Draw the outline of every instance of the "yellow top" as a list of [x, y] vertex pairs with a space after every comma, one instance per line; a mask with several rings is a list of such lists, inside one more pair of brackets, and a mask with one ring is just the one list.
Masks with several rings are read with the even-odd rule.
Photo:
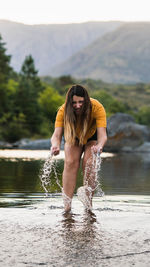
[[[106, 113], [104, 108], [102, 104], [98, 101], [96, 99], [90, 98], [91, 104], [92, 104], [91, 117], [89, 124], [89, 127], [86, 135], [84, 139], [84, 144], [86, 144], [87, 140], [95, 134], [96, 128], [101, 127], [105, 127], [105, 129], [107, 124], [106, 121]], [[58, 127], [64, 127], [64, 121], [63, 123], [64, 117], [64, 110], [65, 104], [63, 104], [59, 109], [57, 114], [55, 124], [55, 128]], [[79, 137], [80, 135], [80, 128], [77, 123], [76, 132], [76, 136]]]

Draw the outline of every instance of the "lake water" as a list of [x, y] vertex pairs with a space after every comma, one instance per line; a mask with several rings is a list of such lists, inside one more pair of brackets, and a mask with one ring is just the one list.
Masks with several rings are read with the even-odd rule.
[[[100, 175], [99, 179], [101, 183], [102, 188], [106, 195], [118, 194], [121, 195], [133, 195], [137, 194], [144, 195], [149, 195], [150, 191], [150, 154], [116, 154], [102, 153], [102, 161]], [[44, 193], [39, 176], [40, 169], [42, 168], [44, 162], [48, 155], [48, 151], [46, 151], [44, 155], [42, 151], [8, 151], [2, 150], [0, 156], [0, 196], [3, 196], [4, 194], [17, 196], [40, 195]], [[59, 158], [55, 156], [56, 162], [56, 167], [60, 183], [61, 181], [64, 161], [62, 160], [63, 155]], [[53, 179], [52, 185], [49, 189], [49, 193], [60, 193], [60, 188], [56, 185], [54, 174], [52, 179]], [[82, 173], [80, 169], [78, 176], [77, 183], [77, 188], [82, 185]]]
[[[89, 213], [85, 211], [82, 204], [75, 195], [73, 199], [72, 213], [64, 214], [63, 209], [63, 204], [60, 189], [57, 185], [53, 173], [52, 180], [52, 184], [48, 189], [50, 194], [46, 199], [39, 177], [39, 173], [48, 155], [48, 151], [30, 151], [0, 150], [0, 266], [13, 267], [53, 266], [72, 267], [81, 266], [85, 267], [98, 266], [124, 267], [135, 266], [145, 267], [150, 266], [150, 194], [150, 154], [111, 154], [103, 153], [100, 175], [99, 179], [101, 183], [102, 188], [105, 193], [104, 197], [95, 196], [93, 200], [93, 211]], [[60, 157], [56, 157], [56, 167], [60, 184], [63, 167], [63, 152]], [[82, 185], [82, 173], [80, 169], [77, 182], [77, 188]]]

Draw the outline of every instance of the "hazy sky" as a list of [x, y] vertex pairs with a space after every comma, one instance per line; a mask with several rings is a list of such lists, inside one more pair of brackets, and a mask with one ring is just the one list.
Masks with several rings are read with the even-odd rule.
[[134, 21], [150, 21], [150, 0], [0, 0], [0, 19], [6, 19], [19, 22], [22, 22], [26, 24], [64, 23], [80, 22], [91, 21], [106, 21], [111, 20]]

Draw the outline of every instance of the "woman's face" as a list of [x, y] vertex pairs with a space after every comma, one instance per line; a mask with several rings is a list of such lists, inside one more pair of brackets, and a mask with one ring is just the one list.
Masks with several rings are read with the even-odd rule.
[[76, 114], [80, 114], [81, 113], [82, 107], [84, 104], [84, 97], [82, 97], [74, 95], [73, 97], [73, 101], [72, 102], [74, 110]]

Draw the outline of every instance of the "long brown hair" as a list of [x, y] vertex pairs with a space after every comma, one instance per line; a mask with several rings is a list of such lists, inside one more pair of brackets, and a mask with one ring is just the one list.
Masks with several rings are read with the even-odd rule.
[[76, 131], [77, 121], [77, 117], [74, 111], [73, 106], [73, 97], [74, 95], [82, 97], [84, 97], [84, 103], [82, 107], [82, 111], [79, 117], [78, 116], [78, 121], [80, 129], [79, 145], [84, 143], [84, 138], [87, 132], [91, 113], [91, 105], [90, 98], [86, 89], [82, 86], [77, 84], [70, 87], [67, 93], [66, 97], [64, 115], [64, 133], [65, 139], [68, 143], [73, 144], [75, 144], [76, 140]]

